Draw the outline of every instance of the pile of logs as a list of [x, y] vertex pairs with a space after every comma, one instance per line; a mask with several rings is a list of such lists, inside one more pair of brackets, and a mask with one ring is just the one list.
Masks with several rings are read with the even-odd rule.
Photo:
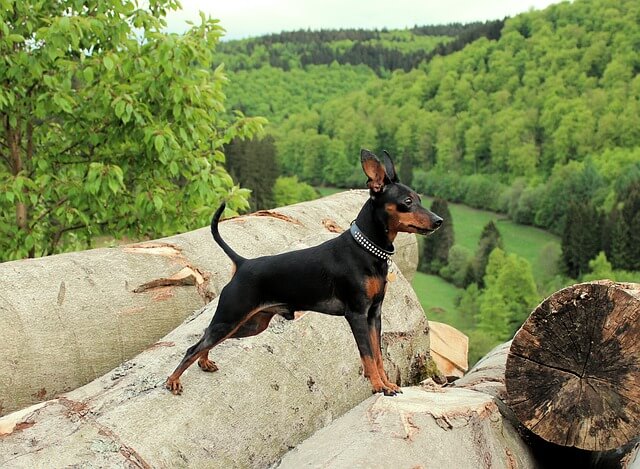
[[[445, 387], [438, 387], [430, 379], [419, 387], [405, 388], [403, 396], [394, 400], [373, 396], [285, 455], [277, 469], [305, 467], [339, 468], [346, 467], [399, 467], [514, 468], [640, 468], [640, 419], [639, 408], [640, 352], [640, 285], [601, 281], [576, 285], [557, 292], [537, 307], [512, 341], [496, 347], [462, 378]], [[460, 361], [460, 351], [447, 351], [436, 337], [436, 348]], [[444, 330], [439, 335], [452, 335]]]
[[[0, 267], [0, 276], [10, 284], [9, 292], [0, 301], [0, 325], [4, 323], [4, 345], [0, 344], [0, 462], [2, 467], [290, 467], [384, 467], [529, 468], [562, 466], [640, 468], [640, 284], [599, 281], [575, 285], [554, 293], [537, 307], [512, 340], [494, 349], [465, 375], [467, 338], [443, 324], [429, 323], [405, 275], [411, 275], [417, 252], [414, 237], [405, 237], [396, 259], [403, 272], [389, 288], [383, 314], [383, 354], [389, 377], [404, 387], [405, 393], [395, 397], [371, 396], [352, 337], [342, 318], [306, 314], [293, 321], [276, 321], [260, 336], [222, 343], [215, 351], [218, 373], [200, 373], [196, 366], [184, 375], [185, 393], [177, 398], [163, 389], [164, 380], [211, 319], [216, 299], [175, 327], [191, 311], [216, 296], [230, 273], [222, 254], [212, 249], [208, 233], [200, 232], [115, 250], [71, 255], [30, 262], [24, 269], [11, 262]], [[346, 227], [367, 193], [351, 193], [229, 221], [220, 226], [245, 254], [314, 245]], [[437, 362], [442, 368], [439, 383], [461, 378], [443, 386], [428, 380], [418, 383]], [[137, 327], [139, 321], [154, 327]]]

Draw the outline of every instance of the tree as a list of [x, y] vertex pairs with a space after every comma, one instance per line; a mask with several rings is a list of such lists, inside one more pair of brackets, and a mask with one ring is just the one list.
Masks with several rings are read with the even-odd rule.
[[601, 250], [598, 255], [593, 259], [589, 261], [589, 265], [590, 273], [583, 276], [581, 280], [583, 282], [591, 281], [595, 280], [606, 279], [615, 280], [613, 271], [611, 263], [607, 259], [606, 254]]
[[410, 153], [404, 153], [401, 159], [399, 173], [399, 177], [403, 184], [410, 186], [412, 185], [413, 175], [413, 159]]
[[497, 247], [490, 254], [484, 279], [486, 287], [480, 296], [480, 305], [477, 320], [477, 329], [489, 335], [499, 342], [507, 341], [516, 331], [527, 317], [531, 310], [538, 300], [538, 295], [530, 264], [524, 259], [514, 254], [507, 254]]
[[273, 191], [274, 202], [277, 207], [283, 206], [310, 200], [317, 198], [317, 193], [313, 187], [303, 182], [299, 182], [297, 176], [290, 177], [280, 177], [276, 180]]
[[473, 279], [481, 288], [484, 287], [484, 279], [490, 254], [496, 248], [503, 249], [503, 243], [501, 234], [492, 219], [482, 230], [475, 256], [472, 262]]
[[458, 245], [453, 245], [449, 251], [448, 255], [447, 264], [440, 269], [439, 273], [441, 277], [459, 287], [464, 287], [467, 285], [470, 260], [472, 253], [465, 247]]
[[597, 255], [601, 248], [601, 226], [603, 218], [589, 201], [580, 203], [575, 202], [569, 205], [561, 242], [562, 258], [565, 273], [571, 277], [576, 279], [589, 271], [589, 261]]
[[431, 206], [431, 211], [439, 215], [444, 220], [441, 226], [435, 233], [424, 240], [422, 265], [425, 272], [430, 273], [438, 273], [441, 268], [448, 263], [449, 250], [454, 244], [453, 220], [449, 210], [447, 201], [441, 198], [435, 198]]
[[276, 162], [276, 151], [274, 139], [271, 135], [261, 138], [256, 138], [249, 140], [244, 140], [237, 138], [224, 147], [227, 163], [227, 168], [232, 178], [245, 187], [251, 189], [250, 206], [252, 210], [260, 210], [274, 207], [273, 192], [273, 187], [278, 176], [278, 168]]
[[640, 270], [640, 182], [635, 182], [630, 185], [619, 195], [617, 203], [609, 218], [609, 225], [611, 225], [610, 244], [610, 248], [611, 260], [614, 268], [618, 269], [633, 270]]
[[150, 0], [146, 8], [131, 0], [41, 2], [33, 0], [6, 0], [0, 14], [0, 246], [1, 260], [45, 255], [91, 243], [91, 237], [104, 232], [116, 237], [157, 237], [204, 225], [221, 198], [227, 198], [231, 209], [245, 209], [247, 193], [235, 186], [223, 166], [222, 144], [237, 136], [248, 136], [260, 130], [264, 120], [225, 114], [222, 88], [225, 78], [221, 67], [211, 71], [214, 49], [223, 31], [216, 20], [201, 17], [201, 22], [182, 36], [163, 33], [165, 13], [180, 6], [175, 0]]

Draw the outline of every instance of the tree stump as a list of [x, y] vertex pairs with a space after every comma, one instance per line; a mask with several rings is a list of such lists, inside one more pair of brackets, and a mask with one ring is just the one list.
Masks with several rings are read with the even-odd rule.
[[514, 337], [507, 360], [505, 374], [508, 404], [525, 427], [545, 440], [559, 445], [570, 446], [591, 451], [604, 451], [624, 446], [640, 437], [640, 284], [598, 281], [575, 285], [556, 292], [538, 306]]

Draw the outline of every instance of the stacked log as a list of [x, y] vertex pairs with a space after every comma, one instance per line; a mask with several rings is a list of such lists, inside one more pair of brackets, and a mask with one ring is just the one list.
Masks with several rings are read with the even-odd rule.
[[574, 285], [556, 292], [538, 306], [516, 334], [513, 340], [495, 349], [476, 365], [468, 375], [456, 382], [454, 386], [486, 392], [495, 396], [503, 410], [533, 449], [540, 466], [551, 467], [563, 460], [571, 460], [576, 467], [631, 467], [638, 456], [640, 430], [640, 284], [618, 283], [604, 280]]
[[[166, 378], [209, 323], [217, 305], [215, 300], [195, 312], [182, 324], [138, 355], [95, 380], [75, 390], [0, 418], [0, 467], [25, 468], [51, 468], [77, 466], [106, 467], [267, 467], [278, 460], [286, 451], [371, 395], [370, 383], [361, 376], [361, 363], [355, 342], [345, 319], [308, 312], [292, 322], [276, 316], [267, 330], [258, 336], [228, 340], [211, 350], [211, 356], [221, 369], [214, 373], [204, 373], [195, 365], [182, 376], [183, 394], [176, 397], [164, 388]], [[318, 243], [318, 231], [327, 231], [327, 237], [336, 235], [324, 226], [347, 227], [354, 214], [346, 214], [339, 195], [318, 206], [314, 204], [281, 209], [270, 214], [232, 219], [221, 224], [221, 232], [242, 254], [265, 253]], [[429, 358], [428, 322], [408, 280], [399, 272], [397, 280], [389, 285], [383, 308], [383, 354], [390, 379], [402, 385], [413, 382]], [[204, 257], [198, 261], [209, 272], [219, 269], [231, 272], [221, 252], [215, 262]], [[183, 238], [182, 252], [199, 252], [200, 248]], [[143, 294], [163, 287], [153, 278], [135, 284], [154, 283]], [[339, 214], [332, 223], [321, 224], [328, 213]]]
[[506, 365], [506, 385], [509, 405], [523, 425], [545, 440], [559, 445], [579, 448], [590, 451], [609, 451], [624, 446], [640, 436], [640, 285], [618, 283], [604, 281], [576, 285], [559, 291], [543, 302], [536, 308], [513, 339]]
[[[211, 238], [210, 229], [206, 228], [167, 238], [124, 246], [71, 253], [43, 258], [0, 263], [2, 290], [0, 297], [0, 329], [4, 332], [0, 345], [0, 416], [29, 405], [46, 400], [90, 382], [141, 352], [179, 325], [187, 316], [213, 299], [228, 281], [232, 272], [231, 263]], [[349, 191], [319, 200], [252, 214], [221, 222], [220, 231], [243, 256], [253, 257], [316, 244], [347, 228], [368, 196], [368, 191]], [[412, 277], [417, 265], [417, 242], [414, 235], [404, 235], [397, 238], [394, 260], [408, 278]]]
[[[498, 346], [476, 364], [472, 370], [452, 385], [441, 388], [430, 382], [421, 387], [406, 388], [404, 394], [391, 399], [374, 395], [287, 454], [278, 465], [278, 469], [305, 467], [339, 468], [358, 467], [552, 468], [559, 467], [602, 468], [640, 468], [639, 367], [640, 285], [601, 281], [572, 286], [557, 292], [537, 307], [512, 341]], [[440, 347], [445, 363], [460, 355], [455, 348]]]

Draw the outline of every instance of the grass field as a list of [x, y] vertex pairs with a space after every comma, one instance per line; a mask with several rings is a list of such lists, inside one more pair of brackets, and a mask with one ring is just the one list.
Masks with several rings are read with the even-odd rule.
[[[536, 272], [540, 271], [542, 262], [541, 256], [542, 248], [549, 243], [554, 244], [559, 248], [561, 240], [556, 236], [543, 230], [530, 226], [517, 224], [508, 219], [503, 215], [493, 212], [475, 209], [464, 205], [450, 203], [449, 208], [453, 220], [455, 243], [463, 246], [471, 251], [475, 252], [483, 228], [489, 221], [493, 220], [501, 233], [506, 251], [513, 253], [528, 260], [532, 266], [534, 275], [537, 279]], [[431, 201], [425, 201], [424, 205], [430, 205]]]
[[460, 330], [467, 330], [471, 325], [468, 319], [463, 318], [457, 310], [455, 306], [456, 297], [463, 291], [438, 276], [417, 272], [412, 282], [413, 287], [423, 308], [426, 313], [429, 320], [437, 321], [446, 323]]

